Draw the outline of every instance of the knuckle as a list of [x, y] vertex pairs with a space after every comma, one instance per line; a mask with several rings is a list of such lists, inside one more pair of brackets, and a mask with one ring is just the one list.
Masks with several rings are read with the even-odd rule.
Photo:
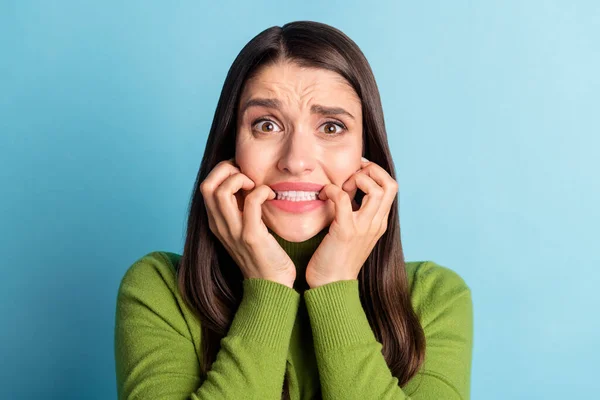
[[199, 188], [202, 194], [205, 195], [206, 195], [212, 191], [212, 189], [209, 183], [206, 180], [201, 183]]
[[246, 196], [245, 200], [244, 200], [246, 205], [248, 205], [252, 206], [260, 202], [257, 196], [259, 192], [258, 188], [257, 190], [254, 191]]
[[221, 184], [214, 192], [214, 196], [220, 200], [221, 200], [227, 197], [227, 192], [226, 188], [222, 185]]
[[244, 245], [248, 247], [252, 247], [255, 245], [256, 235], [254, 235], [250, 232], [248, 230], [244, 230], [241, 235], [240, 239]]
[[334, 196], [338, 202], [344, 201], [343, 200], [347, 197], [348, 197], [347, 193], [342, 191], [338, 191]]
[[379, 233], [381, 235], [383, 235], [387, 230], [387, 223], [383, 223], [380, 228]]

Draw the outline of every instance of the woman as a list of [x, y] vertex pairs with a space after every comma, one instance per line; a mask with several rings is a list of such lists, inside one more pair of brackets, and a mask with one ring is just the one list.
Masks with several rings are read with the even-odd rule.
[[369, 64], [356, 44], [336, 28], [316, 22], [300, 21], [265, 30], [250, 41], [236, 58], [224, 83], [191, 200], [184, 254], [156, 251], [141, 258], [129, 268], [120, 285], [116, 315], [115, 354], [119, 398], [218, 399], [469, 399], [472, 338], [472, 306], [470, 289], [455, 271], [432, 262], [404, 262], [399, 226], [397, 188], [378, 90]]

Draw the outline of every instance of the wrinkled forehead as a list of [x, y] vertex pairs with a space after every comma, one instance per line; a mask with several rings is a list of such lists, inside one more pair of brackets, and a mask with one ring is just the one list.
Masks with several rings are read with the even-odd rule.
[[283, 107], [304, 107], [313, 104], [323, 104], [329, 106], [337, 106], [351, 109], [355, 115], [360, 114], [361, 102], [356, 93], [347, 80], [337, 73], [326, 69], [299, 66], [291, 63], [267, 65], [257, 71], [255, 75], [246, 81], [240, 99], [240, 105], [244, 104], [249, 100], [255, 98], [267, 98], [278, 99]]

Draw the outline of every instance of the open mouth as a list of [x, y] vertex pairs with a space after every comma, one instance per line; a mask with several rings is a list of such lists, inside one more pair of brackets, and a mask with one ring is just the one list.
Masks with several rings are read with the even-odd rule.
[[325, 206], [326, 202], [318, 198], [318, 192], [296, 192], [293, 191], [289, 192], [276, 192], [276, 198], [267, 202], [283, 211], [290, 213], [304, 213], [310, 211], [312, 211]]
[[294, 202], [298, 202], [313, 201], [318, 200], [318, 192], [312, 191], [281, 191], [279, 192], [275, 191], [276, 195], [276, 200], [284, 200]]

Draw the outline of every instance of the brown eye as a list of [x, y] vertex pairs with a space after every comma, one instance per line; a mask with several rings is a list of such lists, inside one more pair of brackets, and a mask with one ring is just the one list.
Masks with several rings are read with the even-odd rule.
[[262, 125], [261, 131], [265, 131], [269, 132], [273, 130], [273, 124], [271, 122], [265, 121], [265, 124]]
[[[331, 121], [327, 121], [322, 125], [321, 126], [325, 127], [324, 132], [322, 131], [324, 133], [329, 136], [333, 136], [341, 134], [346, 129], [345, 126], [340, 123], [335, 122]], [[339, 127], [339, 130], [335, 129]]]
[[328, 133], [333, 133], [333, 134], [337, 133], [336, 125], [332, 123], [326, 123], [325, 126], [325, 132]]
[[273, 129], [277, 126], [273, 121], [266, 119], [260, 119], [256, 121], [255, 121], [253, 125], [253, 127], [258, 126], [258, 129], [255, 129], [260, 133], [270, 133], [276, 131]]

